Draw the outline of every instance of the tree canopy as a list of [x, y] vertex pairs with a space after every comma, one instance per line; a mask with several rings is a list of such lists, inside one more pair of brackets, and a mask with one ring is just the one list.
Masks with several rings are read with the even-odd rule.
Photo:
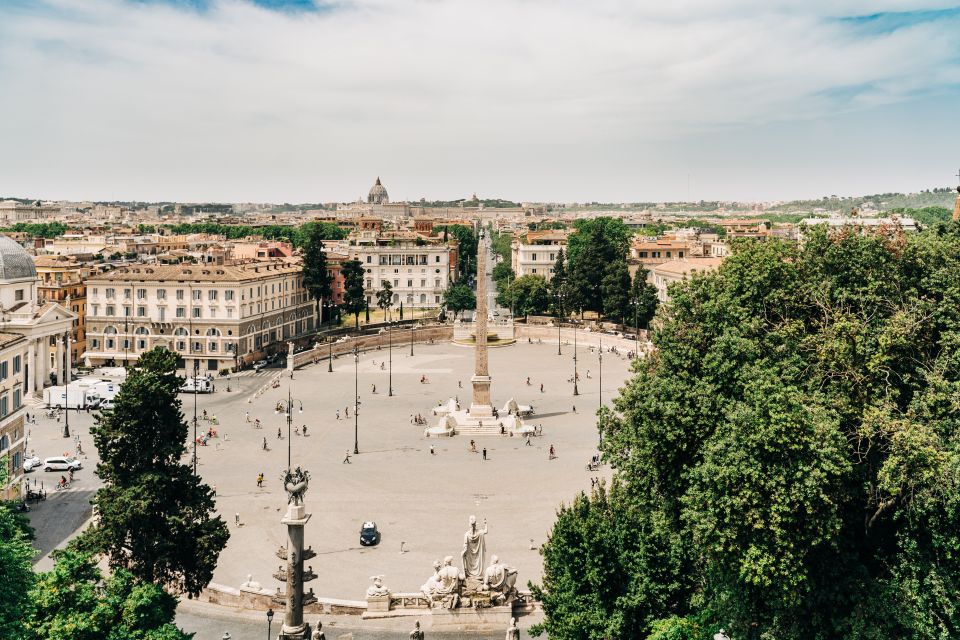
[[328, 271], [326, 254], [323, 247], [324, 233], [322, 227], [311, 225], [308, 230], [303, 246], [303, 266], [304, 286], [317, 305], [318, 318], [323, 319], [321, 304], [324, 299], [329, 299], [332, 295], [332, 279]]
[[476, 308], [476, 296], [473, 290], [466, 284], [462, 282], [458, 282], [450, 285], [443, 295], [443, 305], [445, 309], [454, 313], [455, 319], [459, 313], [465, 310]]
[[[616, 312], [615, 320], [621, 319], [630, 288], [629, 275], [624, 281], [623, 272], [631, 233], [620, 218], [600, 217], [589, 219], [579, 219], [574, 222], [575, 232], [569, 236], [566, 254], [566, 268], [564, 276], [564, 306], [571, 310], [595, 311], [604, 314], [607, 304]], [[606, 303], [605, 298], [615, 296], [618, 300]], [[608, 286], [603, 286], [605, 279]]]
[[656, 351], [636, 365], [635, 374], [600, 421], [603, 458], [617, 468], [612, 487], [579, 498], [562, 510], [544, 549], [544, 630], [553, 638], [708, 638], [723, 626], [732, 638], [827, 638], [960, 638], [960, 490], [960, 433], [956, 408], [960, 391], [960, 224], [941, 225], [919, 234], [814, 230], [801, 246], [779, 241], [741, 243], [717, 271], [674, 286], [652, 336]]
[[548, 284], [543, 276], [528, 274], [511, 281], [497, 296], [497, 303], [501, 306], [511, 309], [515, 315], [520, 316], [541, 314], [547, 311], [551, 302]]
[[[23, 619], [30, 603], [29, 592], [33, 585], [35, 578], [32, 568], [32, 562], [35, 552], [30, 543], [30, 534], [17, 517], [12, 502], [0, 502], [0, 582], [0, 638], [20, 638]], [[9, 476], [8, 469], [9, 459], [5, 456], [0, 459], [0, 488], [7, 486]]]
[[458, 269], [461, 279], [468, 280], [476, 275], [478, 238], [472, 227], [454, 224], [456, 225], [444, 225], [434, 228], [437, 230], [444, 230], [445, 236], [451, 235], [458, 241]]
[[366, 309], [366, 300], [364, 291], [364, 269], [362, 264], [359, 260], [355, 259], [343, 263], [341, 268], [344, 279], [344, 295], [342, 307], [346, 312], [355, 315], [355, 326], [359, 328], [359, 314]]
[[188, 428], [183, 416], [178, 391], [183, 380], [176, 376], [176, 354], [162, 348], [156, 348], [141, 355], [136, 367], [130, 371], [115, 399], [114, 408], [98, 414], [91, 432], [100, 457], [95, 473], [105, 482], [93, 500], [99, 518], [77, 539], [76, 546], [86, 552], [106, 554], [112, 569], [125, 568], [141, 581], [161, 585], [173, 591], [196, 595], [210, 582], [220, 552], [230, 536], [221, 517], [214, 515], [213, 491], [194, 475], [191, 467], [180, 462], [188, 439]]

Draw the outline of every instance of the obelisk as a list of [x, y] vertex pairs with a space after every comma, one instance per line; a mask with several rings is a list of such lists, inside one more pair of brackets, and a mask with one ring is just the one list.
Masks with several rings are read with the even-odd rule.
[[479, 418], [492, 417], [493, 413], [490, 394], [491, 377], [489, 377], [487, 343], [488, 301], [487, 276], [487, 250], [485, 234], [481, 228], [478, 239], [477, 262], [476, 315], [475, 320], [475, 373], [471, 379], [473, 390], [472, 404], [469, 411], [471, 418]]
[[308, 485], [309, 475], [298, 467], [292, 474], [289, 469], [283, 483], [288, 495], [288, 511], [280, 522], [287, 526], [288, 539], [287, 544], [286, 600], [284, 620], [278, 640], [308, 640], [311, 636], [310, 627], [303, 621], [304, 587], [304, 528], [312, 515], [305, 511], [303, 497]]

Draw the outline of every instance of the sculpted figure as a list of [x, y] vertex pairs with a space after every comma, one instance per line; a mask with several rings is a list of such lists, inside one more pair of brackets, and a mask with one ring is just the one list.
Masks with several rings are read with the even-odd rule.
[[288, 495], [288, 503], [302, 504], [303, 498], [308, 486], [309, 478], [309, 473], [298, 466], [294, 471], [287, 471], [284, 478], [283, 485]]
[[505, 594], [509, 594], [514, 590], [517, 577], [517, 572], [515, 568], [501, 563], [499, 557], [493, 554], [491, 564], [484, 573], [483, 585], [484, 589]]
[[415, 628], [409, 634], [409, 640], [424, 640], [424, 632], [421, 630], [419, 620], [415, 624]]
[[389, 590], [383, 586], [383, 576], [381, 575], [370, 577], [373, 583], [367, 590], [366, 597], [380, 597], [389, 595]]
[[506, 632], [505, 640], [520, 640], [519, 629], [517, 625], [516, 617], [512, 617], [510, 624]]
[[429, 599], [432, 599], [437, 593], [441, 586], [441, 582], [439, 574], [441, 566], [442, 566], [439, 560], [435, 560], [433, 563], [434, 572], [420, 588], [421, 592]]
[[439, 582], [439, 587], [435, 591], [435, 595], [439, 596], [443, 601], [445, 607], [452, 609], [459, 605], [460, 585], [462, 577], [458, 569], [452, 566], [453, 556], [445, 556], [444, 562], [437, 575]]
[[485, 518], [483, 530], [478, 528], [475, 516], [471, 515], [469, 519], [469, 527], [464, 536], [464, 544], [462, 552], [463, 572], [465, 578], [478, 578], [482, 577], [485, 554], [485, 536], [488, 532], [487, 522]]

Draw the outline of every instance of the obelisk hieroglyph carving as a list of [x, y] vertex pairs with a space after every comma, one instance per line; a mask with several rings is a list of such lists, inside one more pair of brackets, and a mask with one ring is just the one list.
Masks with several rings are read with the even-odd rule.
[[492, 417], [493, 413], [490, 391], [491, 380], [488, 367], [487, 336], [488, 309], [487, 268], [487, 250], [485, 234], [482, 228], [478, 237], [477, 260], [476, 316], [475, 321], [475, 374], [471, 379], [473, 390], [473, 397], [469, 412], [471, 417], [477, 418]]

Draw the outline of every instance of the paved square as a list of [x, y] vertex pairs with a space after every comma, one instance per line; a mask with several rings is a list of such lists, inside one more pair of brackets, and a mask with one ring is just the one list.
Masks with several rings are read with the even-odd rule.
[[[591, 485], [586, 463], [596, 451], [595, 411], [599, 400], [598, 353], [579, 346], [580, 396], [572, 396], [573, 347], [565, 344], [559, 357], [555, 345], [522, 343], [489, 350], [494, 404], [500, 408], [511, 397], [538, 410], [531, 422], [543, 425], [543, 435], [526, 447], [524, 438], [490, 437], [477, 439], [478, 452], [486, 446], [488, 459], [469, 451], [469, 438], [425, 439], [422, 426], [411, 424], [411, 415], [421, 413], [434, 425], [431, 407], [453, 395], [468, 406], [474, 350], [451, 344], [415, 345], [412, 358], [407, 344], [393, 349], [393, 398], [387, 396], [388, 372], [379, 365], [388, 358], [387, 350], [362, 353], [359, 368], [359, 454], [343, 465], [345, 453], [354, 449], [354, 363], [351, 355], [334, 360], [334, 373], [328, 373], [326, 360], [300, 370], [248, 404], [256, 388], [268, 382], [268, 375], [245, 376], [233, 381], [230, 394], [220, 379], [216, 394], [198, 397], [198, 407], [219, 418], [219, 437], [198, 448], [199, 474], [218, 490], [217, 506], [230, 528], [231, 538], [220, 559], [213, 581], [237, 588], [249, 574], [266, 588], [279, 586], [271, 575], [282, 563], [273, 553], [286, 539], [280, 520], [287, 502], [279, 480], [286, 467], [288, 442], [285, 417], [274, 412], [278, 401], [286, 402], [288, 386], [295, 401], [294, 426], [307, 424], [309, 436], [291, 435], [292, 465], [307, 468], [312, 476], [305, 503], [313, 516], [306, 530], [306, 541], [318, 554], [309, 563], [320, 577], [309, 584], [319, 596], [362, 600], [371, 575], [385, 574], [385, 585], [395, 592], [416, 591], [432, 572], [432, 561], [451, 554], [458, 561], [469, 514], [489, 520], [488, 553], [519, 569], [519, 585], [541, 577], [541, 559], [536, 549], [545, 539], [560, 504]], [[71, 492], [57, 495], [35, 511], [35, 524], [50, 531], [40, 537], [55, 544], [83, 517], [82, 504], [96, 487], [89, 415], [72, 415], [71, 422], [89, 457]], [[629, 364], [623, 356], [603, 354], [603, 397], [609, 402], [628, 373]], [[42, 418], [34, 429], [34, 445], [42, 457], [61, 453], [65, 444], [52, 420]], [[360, 547], [358, 533], [363, 520], [375, 520], [383, 533], [379, 547]], [[187, 420], [193, 412], [193, 396], [182, 395]], [[558, 458], [548, 461], [548, 447], [554, 444]], [[54, 483], [56, 474], [31, 473]], [[256, 477], [262, 471], [265, 485], [258, 489]], [[255, 430], [253, 420], [259, 416], [264, 427]], [[56, 516], [67, 511], [73, 519]], [[212, 426], [201, 419], [200, 429]]]

